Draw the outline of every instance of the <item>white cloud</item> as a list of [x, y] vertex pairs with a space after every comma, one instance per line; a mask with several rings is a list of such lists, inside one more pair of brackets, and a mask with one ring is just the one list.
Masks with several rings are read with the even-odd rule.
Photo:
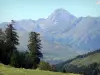
[[100, 4], [100, 1], [97, 1], [96, 4]]

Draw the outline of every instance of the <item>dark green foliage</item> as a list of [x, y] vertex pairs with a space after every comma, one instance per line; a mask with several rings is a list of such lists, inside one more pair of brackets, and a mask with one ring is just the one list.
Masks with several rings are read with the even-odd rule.
[[7, 26], [9, 27], [7, 27], [5, 32], [6, 38], [5, 42], [6, 46], [6, 53], [7, 51], [6, 58], [7, 56], [6, 64], [8, 64], [12, 61], [10, 61], [10, 58], [15, 50], [16, 53], [17, 49], [16, 46], [19, 45], [19, 41], [18, 43], [19, 39], [18, 41], [18, 36], [16, 31], [13, 26], [14, 25], [13, 21], [12, 23]]
[[51, 71], [53, 70], [52, 67], [49, 63], [43, 61], [42, 60], [38, 66], [38, 69], [42, 70], [46, 70]]
[[[15, 24], [10, 24], [9, 23], [8, 28], [7, 27], [5, 32], [6, 34], [6, 43], [7, 47], [11, 53], [12, 52], [15, 50], [17, 50], [16, 45], [20, 45], [19, 44], [18, 40], [19, 42], [18, 37], [16, 30], [17, 29], [14, 29], [13, 25]], [[11, 50], [12, 50], [12, 51], [11, 52]]]
[[41, 45], [40, 34], [35, 32], [32, 32], [28, 35], [30, 36], [29, 39], [30, 37], [28, 48], [30, 52], [33, 57], [35, 56], [36, 57], [42, 57], [42, 54], [40, 50], [41, 49]]
[[28, 52], [21, 52], [18, 51], [14, 52], [11, 58], [11, 66], [17, 67], [20, 68], [20, 67], [25, 68], [32, 68], [32, 63], [33, 65], [32, 59]]
[[98, 75], [100, 71], [99, 67], [100, 65], [100, 64], [94, 63], [87, 66], [79, 66], [81, 67], [78, 66], [69, 64], [64, 67], [63, 66], [62, 72], [67, 72], [70, 73], [68, 72], [73, 73], [78, 73], [86, 75]]
[[66, 73], [66, 70], [64, 69], [61, 71], [64, 73]]
[[19, 45], [19, 42], [17, 33], [15, 28], [14, 27], [14, 23], [16, 22], [12, 21], [12, 23], [8, 25], [5, 31], [5, 33], [1, 31], [3, 30], [1, 28], [0, 31], [0, 62], [7, 65], [8, 64], [12, 65], [10, 66], [21, 68], [19, 67], [26, 68], [32, 68], [36, 69], [38, 65], [40, 62], [40, 58], [43, 57], [43, 56], [40, 50], [41, 49], [41, 45], [40, 34], [35, 32], [31, 32], [30, 35], [29, 39], [30, 38], [28, 47], [29, 51], [23, 52], [18, 51], [17, 49], [17, 45]]
[[25, 68], [29, 69], [27, 68], [33, 68], [33, 60], [31, 56], [27, 51], [25, 54]]
[[33, 68], [33, 59], [30, 54], [29, 52], [21, 52], [17, 51], [15, 52], [14, 52], [11, 58], [11, 62], [10, 65], [18, 68], [24, 68], [29, 69]]
[[26, 52], [19, 52], [19, 56], [18, 60], [19, 64], [19, 67], [21, 67], [25, 68], [25, 62], [26, 64], [25, 58]]
[[5, 44], [3, 40], [0, 40], [0, 60], [3, 64], [5, 61], [5, 59], [4, 59], [6, 55], [5, 48]]
[[0, 61], [3, 62], [4, 61], [5, 49], [5, 41], [4, 43], [5, 38], [4, 34], [1, 28], [0, 31]]
[[40, 63], [40, 58], [43, 56], [40, 50], [41, 49], [41, 45], [40, 34], [35, 32], [31, 32], [29, 36], [31, 36], [28, 38], [30, 38], [28, 47], [30, 54], [32, 58], [33, 64], [33, 68], [36, 69], [38, 64]]
[[14, 51], [11, 57], [10, 64], [10, 65], [15, 67], [19, 67], [19, 61], [20, 57], [19, 56], [19, 52], [18, 51]]

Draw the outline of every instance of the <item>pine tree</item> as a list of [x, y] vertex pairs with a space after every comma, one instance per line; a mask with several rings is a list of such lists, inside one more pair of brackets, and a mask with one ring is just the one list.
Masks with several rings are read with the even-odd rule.
[[10, 58], [14, 52], [15, 51], [17, 50], [17, 47], [15, 46], [19, 45], [18, 35], [17, 34], [16, 29], [12, 26], [14, 25], [14, 21], [12, 21], [12, 23], [7, 26], [9, 27], [7, 27], [5, 32], [6, 38], [6, 46], [7, 50], [6, 48], [7, 52], [6, 50], [7, 53], [6, 64], [9, 64], [10, 62]]
[[43, 57], [43, 56], [40, 50], [41, 49], [41, 45], [40, 34], [35, 32], [31, 32], [29, 36], [30, 40], [29, 38], [29, 43], [28, 48], [30, 52], [31, 58], [32, 56], [33, 64], [33, 68], [36, 69], [38, 64], [40, 63], [40, 58]]
[[2, 30], [1, 28], [0, 31], [0, 60], [3, 64], [4, 61], [4, 59], [5, 53], [4, 55], [5, 51], [5, 44], [4, 39], [5, 41], [5, 35], [3, 31]]

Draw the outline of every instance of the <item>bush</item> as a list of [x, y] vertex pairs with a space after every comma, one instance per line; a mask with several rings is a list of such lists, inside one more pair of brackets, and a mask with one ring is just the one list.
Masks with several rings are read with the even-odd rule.
[[52, 68], [50, 64], [46, 62], [43, 61], [42, 60], [38, 66], [38, 69], [42, 70], [51, 71], [52, 71]]

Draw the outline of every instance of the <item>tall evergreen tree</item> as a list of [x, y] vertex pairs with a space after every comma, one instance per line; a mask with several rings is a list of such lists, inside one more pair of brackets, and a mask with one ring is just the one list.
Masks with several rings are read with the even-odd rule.
[[40, 58], [43, 57], [43, 56], [40, 50], [41, 49], [41, 45], [40, 34], [35, 32], [31, 32], [29, 35], [29, 39], [30, 37], [29, 42], [28, 49], [29, 49], [31, 57], [32, 57], [33, 63], [33, 68], [36, 69], [38, 64], [40, 63]]
[[4, 60], [5, 52], [5, 44], [4, 39], [5, 41], [5, 35], [3, 31], [2, 30], [1, 28], [0, 30], [0, 60], [3, 64]]
[[13, 52], [17, 50], [17, 47], [15, 46], [19, 45], [18, 35], [17, 34], [16, 29], [12, 26], [14, 25], [14, 21], [12, 21], [12, 23], [7, 26], [9, 27], [7, 27], [5, 32], [6, 38], [6, 46], [7, 50], [6, 48], [7, 52], [6, 50], [7, 54], [7, 59], [6, 63], [9, 64], [10, 62], [10, 57], [12, 56]]

